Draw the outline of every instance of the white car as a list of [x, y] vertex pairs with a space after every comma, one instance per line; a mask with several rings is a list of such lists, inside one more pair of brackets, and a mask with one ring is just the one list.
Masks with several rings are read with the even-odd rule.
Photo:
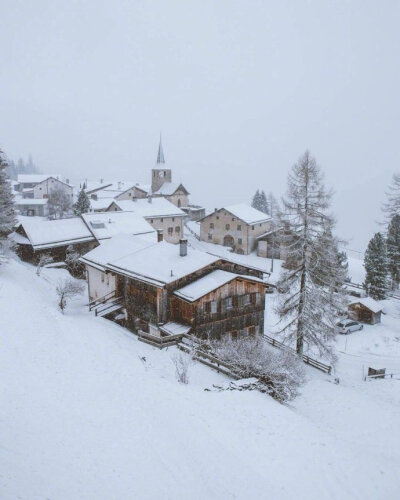
[[346, 334], [363, 329], [363, 325], [359, 323], [356, 321], [349, 319], [344, 319], [337, 323], [337, 325], [339, 333]]

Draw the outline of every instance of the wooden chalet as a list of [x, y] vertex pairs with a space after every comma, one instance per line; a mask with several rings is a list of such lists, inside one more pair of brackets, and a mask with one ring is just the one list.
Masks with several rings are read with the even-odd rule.
[[376, 301], [370, 297], [366, 297], [355, 300], [348, 304], [348, 313], [351, 318], [357, 321], [370, 324], [376, 324], [381, 322], [381, 315], [383, 310], [383, 306]]
[[[81, 258], [90, 273], [90, 267], [97, 266], [106, 275], [111, 273], [115, 284], [114, 294], [108, 291], [108, 295], [113, 302], [118, 298], [125, 314], [126, 326], [135, 331], [139, 330], [165, 336], [168, 332], [187, 331], [200, 337], [215, 338], [228, 334], [233, 338], [243, 335], [254, 335], [263, 331], [266, 285], [263, 280], [263, 274], [259, 270], [224, 260], [219, 257], [188, 248], [186, 240], [181, 240], [179, 248], [166, 242], [160, 242], [154, 245], [138, 244], [133, 237], [131, 245], [127, 243], [116, 251], [114, 259], [105, 245], [112, 243], [103, 243], [104, 254], [100, 257], [98, 248]], [[91, 300], [96, 294], [89, 280], [89, 293]], [[95, 300], [104, 308], [102, 296]]]

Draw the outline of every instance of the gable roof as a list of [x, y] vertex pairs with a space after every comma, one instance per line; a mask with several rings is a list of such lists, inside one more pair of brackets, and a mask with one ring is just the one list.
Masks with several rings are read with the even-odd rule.
[[25, 220], [20, 223], [24, 230], [31, 244], [35, 250], [50, 248], [76, 243], [94, 241], [94, 237], [80, 217], [73, 217], [75, 218], [52, 220]]
[[97, 212], [82, 214], [81, 216], [86, 225], [94, 236], [98, 241], [110, 238], [120, 233], [133, 235], [148, 234], [153, 236], [157, 234], [150, 224], [141, 216], [138, 215], [131, 212]]
[[56, 179], [58, 180], [62, 179], [60, 175], [52, 174], [18, 174], [17, 178], [17, 182], [20, 183], [39, 183], [51, 177]]
[[201, 221], [211, 216], [220, 211], [224, 210], [228, 212], [244, 222], [249, 225], [253, 225], [257, 223], [261, 223], [272, 220], [270, 216], [254, 208], [249, 205], [244, 203], [239, 203], [241, 204], [230, 205], [222, 208], [207, 215], [201, 219]]
[[165, 182], [158, 190], [153, 193], [155, 195], [164, 195], [169, 196], [167, 195], [172, 195], [177, 191], [180, 189], [186, 193], [184, 194], [189, 194], [189, 193], [186, 189], [181, 183]]
[[141, 191], [146, 194], [147, 194], [150, 192], [151, 188], [151, 186], [147, 184], [137, 183], [135, 183], [135, 184], [129, 187], [120, 193], [116, 196], [116, 200], [120, 196], [133, 189], [137, 189]]
[[236, 279], [241, 279], [260, 283], [264, 284], [263, 280], [255, 277], [242, 275], [222, 270], [215, 270], [178, 290], [174, 292], [175, 295], [189, 302], [194, 302], [202, 297]]
[[125, 234], [119, 234], [110, 239], [101, 241], [99, 246], [90, 251], [80, 258], [82, 262], [98, 269], [103, 270], [109, 261], [112, 260], [118, 259], [142, 249], [157, 244], [157, 240], [155, 237], [154, 241], [137, 236]]
[[42, 181], [38, 182], [38, 184], [41, 184], [49, 180], [49, 179], [53, 179], [61, 183], [70, 187], [74, 187], [72, 185], [68, 183], [63, 181], [59, 178], [55, 176], [49, 176], [45, 178], [47, 179], [43, 179]]
[[174, 245], [164, 241], [150, 247], [134, 252], [127, 256], [110, 261], [107, 266], [107, 269], [123, 275], [147, 282], [159, 287], [171, 283], [208, 266], [221, 259], [188, 247], [186, 256], [181, 257], [179, 251], [179, 245]]
[[384, 308], [385, 307], [378, 302], [370, 297], [366, 297], [364, 298], [359, 298], [350, 302], [348, 305], [350, 306], [351, 305], [360, 304], [362, 305], [373, 312], [373, 313], [377, 313], [383, 310]]
[[147, 198], [131, 200], [114, 200], [110, 204], [108, 208], [114, 203], [121, 211], [130, 211], [147, 218], [156, 217], [169, 217], [173, 216], [180, 217], [187, 215], [182, 210], [166, 199], [162, 197], [156, 197], [152, 198]]

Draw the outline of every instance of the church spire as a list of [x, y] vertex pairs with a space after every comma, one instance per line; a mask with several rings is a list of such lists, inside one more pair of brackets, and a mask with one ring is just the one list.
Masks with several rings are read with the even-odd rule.
[[161, 133], [160, 135], [160, 139], [158, 151], [157, 160], [157, 164], [164, 164], [165, 162], [163, 150], [162, 146], [162, 142]]

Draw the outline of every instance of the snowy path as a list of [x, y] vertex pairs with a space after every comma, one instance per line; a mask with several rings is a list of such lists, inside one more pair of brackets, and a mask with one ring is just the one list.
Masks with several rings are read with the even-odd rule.
[[400, 432], [399, 428], [400, 382], [389, 381], [383, 385], [352, 382], [337, 386], [327, 376], [312, 372], [302, 395], [289, 408], [281, 405], [257, 392], [204, 392], [204, 388], [226, 379], [202, 365], [193, 364], [188, 387], [176, 383], [171, 357], [175, 349], [160, 351], [141, 343], [124, 329], [87, 313], [83, 297], [71, 306], [64, 317], [57, 310], [53, 284], [66, 270], [45, 270], [43, 278], [37, 277], [30, 266], [12, 260], [8, 267], [0, 269], [0, 376], [2, 381], [0, 429], [1, 455], [1, 476], [0, 497], [9, 500], [131, 499], [228, 499], [272, 498], [277, 499], [398, 499], [400, 456]]

